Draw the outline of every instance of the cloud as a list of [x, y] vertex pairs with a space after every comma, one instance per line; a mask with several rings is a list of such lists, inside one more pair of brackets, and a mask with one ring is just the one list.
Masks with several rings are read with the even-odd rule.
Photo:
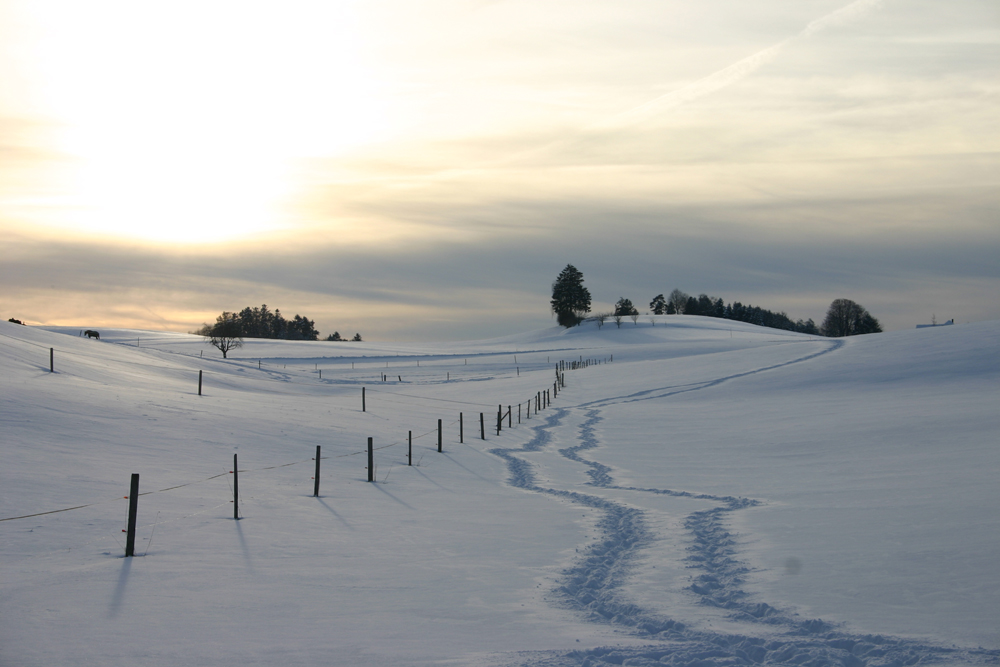
[[880, 4], [880, 0], [856, 0], [850, 4], [811, 22], [796, 35], [759, 51], [705, 77], [676, 90], [672, 91], [596, 125], [593, 129], [611, 129], [635, 124], [653, 116], [661, 114], [727, 87], [750, 75], [764, 65], [776, 59], [786, 46], [797, 40], [807, 38], [823, 30], [859, 19]]
[[[1000, 318], [1000, 309], [968, 301], [1000, 286], [1000, 237], [988, 208], [971, 205], [958, 214], [978, 223], [957, 236], [929, 222], [956, 203], [927, 197], [918, 202], [906, 198], [776, 202], [738, 208], [726, 205], [679, 207], [648, 202], [592, 201], [576, 204], [494, 200], [475, 213], [479, 224], [501, 230], [485, 239], [446, 241], [439, 239], [385, 248], [323, 242], [307, 248], [252, 247], [236, 253], [224, 247], [189, 253], [132, 246], [4, 239], [12, 254], [0, 273], [5, 316], [54, 323], [129, 323], [187, 331], [221, 311], [261, 304], [314, 318], [320, 331], [359, 331], [374, 340], [479, 338], [552, 325], [548, 305], [550, 283], [567, 262], [581, 268], [598, 307], [607, 308], [621, 295], [641, 304], [674, 288], [787, 311], [790, 317], [820, 319], [832, 298], [847, 297], [863, 303], [890, 328], [908, 327], [927, 308], [963, 319]], [[864, 234], [838, 232], [839, 218], [895, 219], [907, 215], [908, 225], [874, 227]], [[502, 221], [513, 216], [542, 230], [530, 242], [518, 234], [503, 234]], [[437, 207], [437, 214], [455, 223], [471, 212]], [[837, 214], [832, 221], [818, 221], [811, 212], [836, 204]]]

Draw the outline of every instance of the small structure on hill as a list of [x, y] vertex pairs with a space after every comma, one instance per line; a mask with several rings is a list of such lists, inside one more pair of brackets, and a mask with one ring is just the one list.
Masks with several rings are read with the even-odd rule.
[[920, 324], [916, 325], [916, 329], [924, 328], [928, 328], [940, 326], [954, 325], [954, 319], [951, 319], [941, 324], [934, 322], [930, 324]]

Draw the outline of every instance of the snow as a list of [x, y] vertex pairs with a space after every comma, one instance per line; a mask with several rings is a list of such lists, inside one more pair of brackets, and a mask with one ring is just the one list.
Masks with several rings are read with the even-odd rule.
[[[816, 664], [994, 664], [1000, 661], [1000, 518], [998, 512], [1000, 321], [830, 340], [704, 317], [666, 316], [644, 321], [544, 330], [468, 343], [347, 343], [248, 340], [226, 360], [197, 335], [102, 329], [100, 342], [79, 336], [84, 327], [28, 327], [0, 322], [1, 420], [0, 519], [55, 512], [0, 522], [0, 665], [389, 665]], [[130, 473], [141, 475], [136, 558], [123, 558]], [[535, 392], [551, 389], [557, 361], [592, 361], [565, 374], [567, 386], [535, 415]], [[233, 453], [239, 454], [240, 521], [232, 518]], [[321, 497], [312, 497], [315, 446], [322, 446]], [[366, 438], [374, 438], [377, 482], [367, 482]], [[495, 434], [497, 405], [512, 406], [512, 425]], [[407, 466], [407, 436], [412, 430], [415, 465]], [[443, 420], [443, 452], [437, 452], [437, 419]], [[479, 439], [479, 412], [485, 415], [486, 441]], [[464, 443], [458, 443], [459, 412], [464, 416]]]

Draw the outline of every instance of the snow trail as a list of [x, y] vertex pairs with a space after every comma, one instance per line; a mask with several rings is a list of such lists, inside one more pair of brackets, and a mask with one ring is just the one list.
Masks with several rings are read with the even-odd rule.
[[[639, 647], [606, 647], [562, 653], [517, 654], [517, 664], [529, 667], [624, 665], [697, 665], [701, 667], [721, 667], [725, 665], [782, 664], [853, 667], [932, 664], [1000, 664], [1000, 650], [951, 648], [879, 635], [847, 633], [820, 619], [806, 619], [759, 600], [742, 589], [748, 568], [739, 558], [739, 541], [725, 526], [729, 513], [761, 504], [760, 500], [676, 490], [615, 485], [612, 467], [581, 455], [602, 445], [596, 428], [602, 420], [601, 408], [632, 401], [658, 399], [717, 386], [723, 382], [799, 363], [840, 349], [845, 343], [838, 340], [821, 351], [781, 363], [684, 387], [666, 387], [588, 402], [571, 408], [557, 408], [540, 424], [532, 426], [533, 437], [519, 449], [496, 448], [489, 451], [505, 461], [510, 475], [507, 483], [516, 488], [557, 497], [602, 512], [597, 537], [571, 566], [564, 570], [553, 591], [559, 604], [576, 611], [593, 622], [606, 624], [657, 643]], [[578, 444], [558, 450], [560, 456], [584, 467], [589, 485], [597, 489], [618, 490], [712, 501], [717, 506], [688, 514], [683, 524], [692, 539], [686, 566], [697, 573], [688, 589], [702, 604], [726, 610], [730, 619], [762, 628], [759, 635], [698, 630], [679, 620], [639, 605], [622, 591], [642, 550], [650, 547], [656, 536], [645, 520], [646, 511], [596, 495], [538, 484], [535, 465], [518, 454], [543, 453], [570, 415], [582, 409], [584, 420], [570, 438]]]

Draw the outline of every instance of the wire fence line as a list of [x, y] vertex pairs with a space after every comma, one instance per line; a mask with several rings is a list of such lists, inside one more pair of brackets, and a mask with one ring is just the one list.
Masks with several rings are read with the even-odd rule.
[[[1, 336], [14, 341], [42, 349], [48, 349], [72, 357], [75, 362], [95, 368], [104, 369], [107, 362], [85, 352], [44, 345], [5, 334], [0, 333]], [[294, 382], [292, 378], [296, 377], [295, 371], [312, 374], [317, 371], [306, 369], [292, 369], [292, 373], [284, 372], [289, 379], [274, 379], [266, 375], [280, 372], [273, 363], [256, 369], [262, 371], [262, 376], [253, 378], [252, 382], [265, 382], [283, 386], [307, 385], [316, 386], [314, 382]], [[126, 360], [118, 359], [117, 363], [133, 367], [172, 371], [179, 373], [193, 373], [194, 369], [177, 365], [164, 360], [159, 363], [147, 363], [137, 360]], [[214, 364], [225, 364], [228, 368], [239, 367], [254, 369], [251, 360], [237, 359], [221, 359], [198, 357], [190, 354], [190, 359], [198, 359]], [[423, 397], [371, 388], [372, 392], [405, 396], [421, 400], [489, 407], [485, 404], [454, 400]], [[370, 380], [365, 378], [339, 379], [332, 378], [317, 380], [324, 385], [363, 385]], [[493, 375], [473, 375], [458, 377], [451, 382], [479, 381], [493, 379]], [[533, 362], [524, 365], [526, 372], [545, 370], [551, 367], [550, 363]], [[236, 384], [247, 379], [231, 374], [225, 374], [227, 380]], [[181, 353], [155, 348], [147, 348], [157, 352], [185, 356]], [[311, 395], [285, 391], [284, 395]], [[491, 355], [512, 355], [515, 353], [484, 353]], [[539, 354], [543, 352], [519, 352], [515, 354]], [[390, 380], [381, 380], [382, 373], [379, 380], [370, 381], [398, 383]], [[521, 367], [514, 363], [509, 366], [516, 369]], [[440, 384], [450, 380], [440, 380], [434, 384]], [[347, 370], [343, 369], [331, 369], [335, 372]], [[380, 363], [374, 360], [366, 363]], [[123, 344], [108, 342], [114, 345]]]
[[[96, 501], [75, 506], [11, 517], [0, 518], [0, 522], [17, 520], [76, 510], [119, 501], [121, 497], [112, 499]], [[153, 491], [139, 492], [139, 497], [172, 491], [182, 488], [204, 483], [221, 477], [233, 474], [234, 470], [230, 470], [197, 480], [167, 487]], [[239, 468], [235, 472], [244, 473], [258, 472], [278, 469], [316, 461], [314, 456], [306, 459], [255, 468]], [[366, 454], [368, 448], [330, 456], [321, 456], [320, 460], [343, 458]], [[372, 448], [374, 451], [383, 450], [409, 442], [409, 438]], [[414, 441], [437, 432], [437, 427], [412, 437]], [[447, 424], [448, 428], [459, 423], [457, 419]]]
[[[228, 483], [229, 475], [240, 473], [248, 473], [269, 471], [316, 461], [316, 456], [304, 459], [254, 468], [238, 468], [181, 484], [177, 484], [152, 491], [137, 493], [135, 498], [174, 491], [183, 488], [205, 483], [219, 478], [226, 477]], [[438, 419], [438, 426], [414, 436], [410, 430], [406, 439], [402, 439], [383, 445], [352, 451], [329, 456], [320, 456], [318, 460], [342, 458], [356, 456], [375, 451], [387, 449], [406, 443], [412, 444], [412, 440], [419, 440], [435, 433], [440, 434], [445, 426], [442, 420]], [[68, 507], [16, 516], [0, 518], [0, 522], [12, 521], [67, 512], [129, 499], [128, 495], [112, 499], [100, 500]], [[468, 405], [492, 409], [492, 404], [479, 403], [414, 395], [373, 389], [373, 393], [377, 393], [417, 401], [429, 400], [435, 402]], [[159, 512], [154, 522], [140, 526], [140, 528], [153, 527], [162, 523], [168, 523], [203, 514], [223, 506], [234, 501], [229, 501], [207, 508], [202, 508], [195, 512], [159, 521]], [[44, 349], [46, 347], [28, 341], [24, 341], [1, 333], [1, 336]], [[498, 410], [497, 434], [499, 435], [504, 414]], [[446, 424], [449, 428], [462, 421], [461, 417]], [[512, 417], [512, 408], [508, 407], [506, 415], [509, 421]], [[559, 383], [559, 366], [557, 363], [556, 367], [557, 387]], [[528, 401], [530, 417], [530, 404], [533, 399], [537, 404], [538, 398], [534, 396]], [[548, 389], [537, 393], [537, 396], [547, 395]], [[87, 543], [107, 539], [107, 535]], [[232, 494], [234, 485], [230, 483], [230, 493]], [[536, 412], [540, 410], [536, 404]], [[518, 424], [520, 424], [520, 412], [519, 414]], [[86, 358], [90, 355], [81, 355]], [[118, 537], [112, 536], [116, 541]], [[239, 500], [235, 496], [233, 500]], [[550, 397], [546, 402], [551, 401]], [[244, 494], [240, 493], [239, 498]], [[368, 481], [378, 481], [370, 479]], [[82, 356], [77, 354], [73, 356]]]

